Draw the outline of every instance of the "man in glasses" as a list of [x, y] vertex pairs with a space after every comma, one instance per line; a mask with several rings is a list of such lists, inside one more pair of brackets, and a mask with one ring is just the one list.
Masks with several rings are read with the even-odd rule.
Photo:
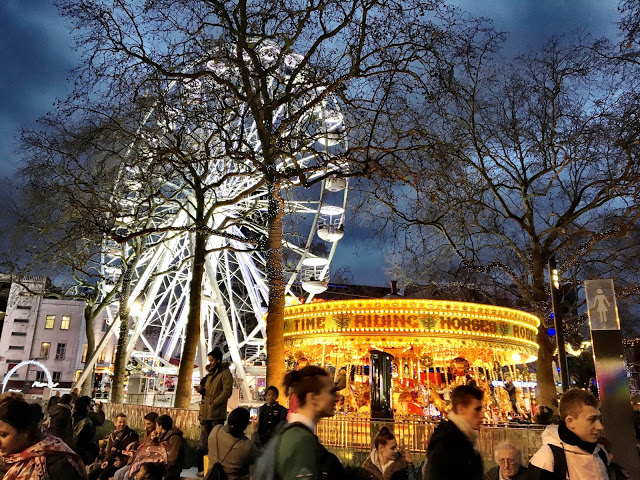
[[501, 443], [495, 450], [495, 459], [498, 465], [488, 470], [484, 476], [484, 480], [527, 480], [527, 468], [521, 465], [521, 453], [514, 445], [507, 443]]

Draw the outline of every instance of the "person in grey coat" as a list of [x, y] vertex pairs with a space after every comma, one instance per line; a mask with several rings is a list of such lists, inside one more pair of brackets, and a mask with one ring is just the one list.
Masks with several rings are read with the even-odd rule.
[[244, 433], [249, 423], [250, 417], [249, 411], [242, 407], [238, 407], [229, 414], [226, 426], [218, 425], [213, 428], [208, 439], [208, 446], [209, 470], [216, 462], [220, 462], [229, 480], [248, 480], [251, 466], [257, 457], [257, 449], [255, 445]]

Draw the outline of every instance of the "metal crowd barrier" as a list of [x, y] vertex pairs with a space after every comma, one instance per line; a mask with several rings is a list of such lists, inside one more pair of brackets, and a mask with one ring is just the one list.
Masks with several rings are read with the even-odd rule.
[[[397, 419], [392, 422], [364, 417], [338, 416], [322, 419], [318, 426], [317, 433], [321, 443], [334, 453], [344, 464], [355, 465], [361, 464], [370, 453], [373, 438], [381, 426], [386, 425], [394, 432], [399, 444], [411, 452], [416, 464], [425, 459], [427, 442], [437, 424], [421, 419]], [[524, 465], [541, 446], [541, 434], [545, 427], [541, 425], [501, 424], [481, 427], [478, 443], [478, 448], [483, 458], [485, 469], [495, 465], [494, 456], [495, 447], [504, 442], [511, 443], [521, 450]], [[173, 417], [174, 424], [184, 432], [184, 437], [197, 441], [200, 435], [199, 428], [198, 411], [127, 403], [123, 404], [113, 404], [105, 403], [104, 410], [107, 418], [113, 420], [120, 411], [127, 415], [129, 425], [136, 429], [142, 429], [144, 424], [143, 416], [152, 411]]]
[[[360, 417], [337, 416], [332, 418], [323, 419], [318, 426], [317, 434], [321, 442], [345, 464], [361, 464], [371, 450], [374, 436], [383, 425], [387, 425], [394, 433], [399, 444], [411, 453], [416, 464], [425, 459], [427, 442], [438, 424], [420, 419], [397, 419], [391, 422], [380, 419], [372, 419]], [[541, 425], [523, 424], [498, 424], [481, 428], [478, 440], [478, 449], [482, 455], [485, 468], [496, 465], [494, 458], [495, 447], [504, 442], [511, 443], [522, 452], [523, 464], [527, 464], [528, 460], [541, 446], [541, 435], [545, 427]]]

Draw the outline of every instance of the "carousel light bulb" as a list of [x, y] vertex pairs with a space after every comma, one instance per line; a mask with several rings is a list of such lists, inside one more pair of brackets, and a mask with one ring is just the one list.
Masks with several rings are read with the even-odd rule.
[[519, 353], [515, 352], [512, 356], [512, 360], [516, 363], [519, 363], [521, 360], [521, 355]]

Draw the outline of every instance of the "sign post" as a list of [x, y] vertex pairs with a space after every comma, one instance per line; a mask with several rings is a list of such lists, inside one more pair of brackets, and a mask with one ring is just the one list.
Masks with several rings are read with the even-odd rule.
[[623, 466], [635, 480], [639, 478], [640, 466], [633, 424], [633, 417], [630, 399], [630, 392], [624, 362], [622, 340], [615, 298], [613, 279], [585, 280], [585, 289], [595, 366], [603, 421], [606, 437], [611, 441], [616, 462]]
[[571, 386], [569, 380], [568, 366], [566, 354], [566, 350], [564, 338], [564, 331], [559, 288], [560, 288], [556, 262], [555, 255], [549, 260], [549, 266], [550, 286], [554, 318], [555, 333], [558, 352], [558, 366], [560, 370], [563, 392], [567, 391]]

